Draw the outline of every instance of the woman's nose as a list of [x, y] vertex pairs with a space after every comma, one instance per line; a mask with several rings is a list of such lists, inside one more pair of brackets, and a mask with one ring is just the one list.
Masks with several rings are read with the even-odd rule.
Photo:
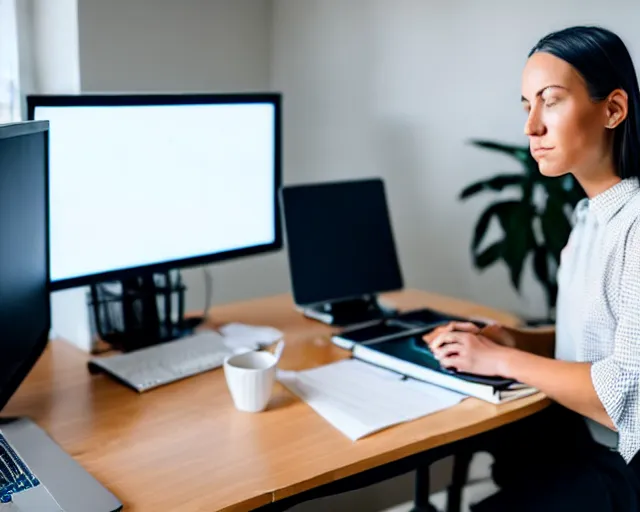
[[544, 124], [541, 119], [537, 109], [532, 109], [529, 113], [529, 115], [525, 124], [524, 129], [525, 135], [530, 136], [536, 136], [543, 135], [545, 130]]

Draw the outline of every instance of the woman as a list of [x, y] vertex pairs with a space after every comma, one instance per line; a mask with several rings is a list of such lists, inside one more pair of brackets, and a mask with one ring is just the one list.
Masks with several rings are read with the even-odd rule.
[[[578, 204], [574, 213], [574, 227], [562, 255], [558, 276], [559, 293], [555, 337], [555, 359], [518, 348], [526, 341], [530, 349], [537, 343], [515, 331], [495, 326], [481, 332], [473, 324], [453, 323], [424, 338], [443, 366], [477, 374], [506, 376], [538, 388], [556, 403], [545, 412], [512, 426], [515, 445], [494, 439], [495, 467], [499, 469], [503, 456], [518, 464], [518, 468], [502, 469], [501, 491], [476, 506], [475, 511], [573, 510], [606, 512], [640, 510], [640, 259], [640, 94], [633, 63], [623, 42], [614, 33], [597, 27], [572, 27], [546, 36], [531, 50], [522, 75], [522, 103], [527, 114], [525, 132], [541, 173], [552, 178], [571, 172], [588, 196]], [[585, 425], [619, 435], [613, 450], [594, 440]], [[549, 334], [539, 333], [540, 344]]]

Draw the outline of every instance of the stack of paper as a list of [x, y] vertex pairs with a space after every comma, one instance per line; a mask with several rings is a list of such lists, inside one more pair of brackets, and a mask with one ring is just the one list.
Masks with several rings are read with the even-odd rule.
[[306, 371], [294, 372], [279, 371], [278, 378], [283, 385], [304, 401], [326, 420], [352, 440], [358, 439], [391, 426], [418, 418], [450, 407], [462, 401], [466, 396], [437, 386], [405, 378], [398, 374], [357, 360], [349, 359]]

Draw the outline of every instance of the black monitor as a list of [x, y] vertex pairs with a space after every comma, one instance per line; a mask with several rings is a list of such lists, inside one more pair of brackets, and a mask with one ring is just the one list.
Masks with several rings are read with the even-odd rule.
[[403, 280], [396, 250], [383, 181], [377, 178], [286, 186], [281, 192], [292, 287], [295, 302], [306, 315], [324, 322], [337, 325], [348, 325], [392, 315], [396, 312], [379, 304], [378, 294], [403, 288]]
[[[281, 95], [277, 93], [243, 93], [237, 94], [33, 95], [27, 97], [29, 119], [48, 120], [51, 126], [49, 215], [51, 232], [50, 267], [52, 291], [91, 284], [93, 303], [109, 300], [96, 292], [97, 285], [114, 282], [122, 283], [122, 300], [134, 295], [150, 297], [160, 277], [168, 281], [172, 270], [274, 251], [283, 247], [277, 194], [281, 183]], [[145, 346], [158, 337], [167, 340], [180, 336], [169, 326], [169, 331], [155, 335], [158, 318], [154, 301], [147, 300], [142, 321], [154, 331]], [[123, 312], [124, 321], [135, 324], [136, 308], [129, 307], [129, 313]], [[171, 284], [176, 290], [185, 288], [180, 282]], [[165, 311], [166, 322], [175, 314]], [[173, 301], [167, 297], [163, 304], [170, 305]], [[180, 302], [180, 322], [184, 305]]]
[[47, 208], [48, 122], [33, 122], [0, 125], [0, 410], [4, 406], [24, 379], [46, 346], [51, 324], [48, 280], [49, 273], [47, 219]]
[[[48, 231], [48, 162], [49, 124], [44, 121], [0, 125], [0, 410], [2, 410], [31, 370], [47, 345], [51, 323], [50, 307]], [[0, 419], [0, 509], [4, 505], [13, 510], [92, 510], [110, 512], [121, 510], [122, 504], [29, 418], [3, 415]], [[46, 400], [40, 404], [47, 408]]]
[[249, 94], [102, 95], [32, 96], [27, 97], [29, 119], [49, 120], [51, 127], [50, 183], [51, 271], [52, 289], [62, 289], [151, 272], [197, 265], [280, 249], [282, 245], [277, 196], [281, 180], [280, 129], [280, 94]]

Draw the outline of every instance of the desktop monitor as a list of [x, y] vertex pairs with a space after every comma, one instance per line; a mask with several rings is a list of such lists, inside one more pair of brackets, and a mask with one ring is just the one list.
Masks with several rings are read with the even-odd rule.
[[282, 244], [277, 193], [281, 179], [281, 97], [278, 93], [232, 94], [51, 95], [32, 95], [27, 98], [29, 119], [49, 121], [51, 127], [49, 217], [51, 235], [50, 258], [51, 288], [56, 290], [219, 261], [280, 249]]
[[[0, 411], [4, 408], [39, 358], [47, 345], [51, 323], [49, 284], [48, 219], [48, 156], [49, 126], [46, 121], [0, 125]], [[74, 512], [88, 509], [107, 512], [121, 510], [121, 503], [68, 455], [39, 427], [27, 418], [12, 418], [5, 415], [0, 419], [0, 510], [4, 506], [17, 511], [37, 510]]]
[[50, 178], [49, 209], [51, 290], [90, 285], [90, 325], [94, 336], [126, 351], [188, 335], [203, 318], [184, 318], [184, 284], [174, 270], [278, 250], [283, 247], [277, 194], [281, 181], [281, 96], [277, 93], [231, 94], [37, 95], [27, 96], [28, 118], [50, 122]]
[[381, 306], [376, 297], [379, 293], [402, 289], [403, 280], [396, 250], [383, 180], [375, 178], [285, 186], [281, 192], [281, 196], [294, 301], [306, 315], [330, 324], [347, 325], [392, 315], [395, 311]]
[[0, 409], [5, 405], [37, 360], [47, 343], [50, 326], [50, 304], [48, 284], [47, 209], [47, 152], [48, 126], [46, 122], [0, 124]]

